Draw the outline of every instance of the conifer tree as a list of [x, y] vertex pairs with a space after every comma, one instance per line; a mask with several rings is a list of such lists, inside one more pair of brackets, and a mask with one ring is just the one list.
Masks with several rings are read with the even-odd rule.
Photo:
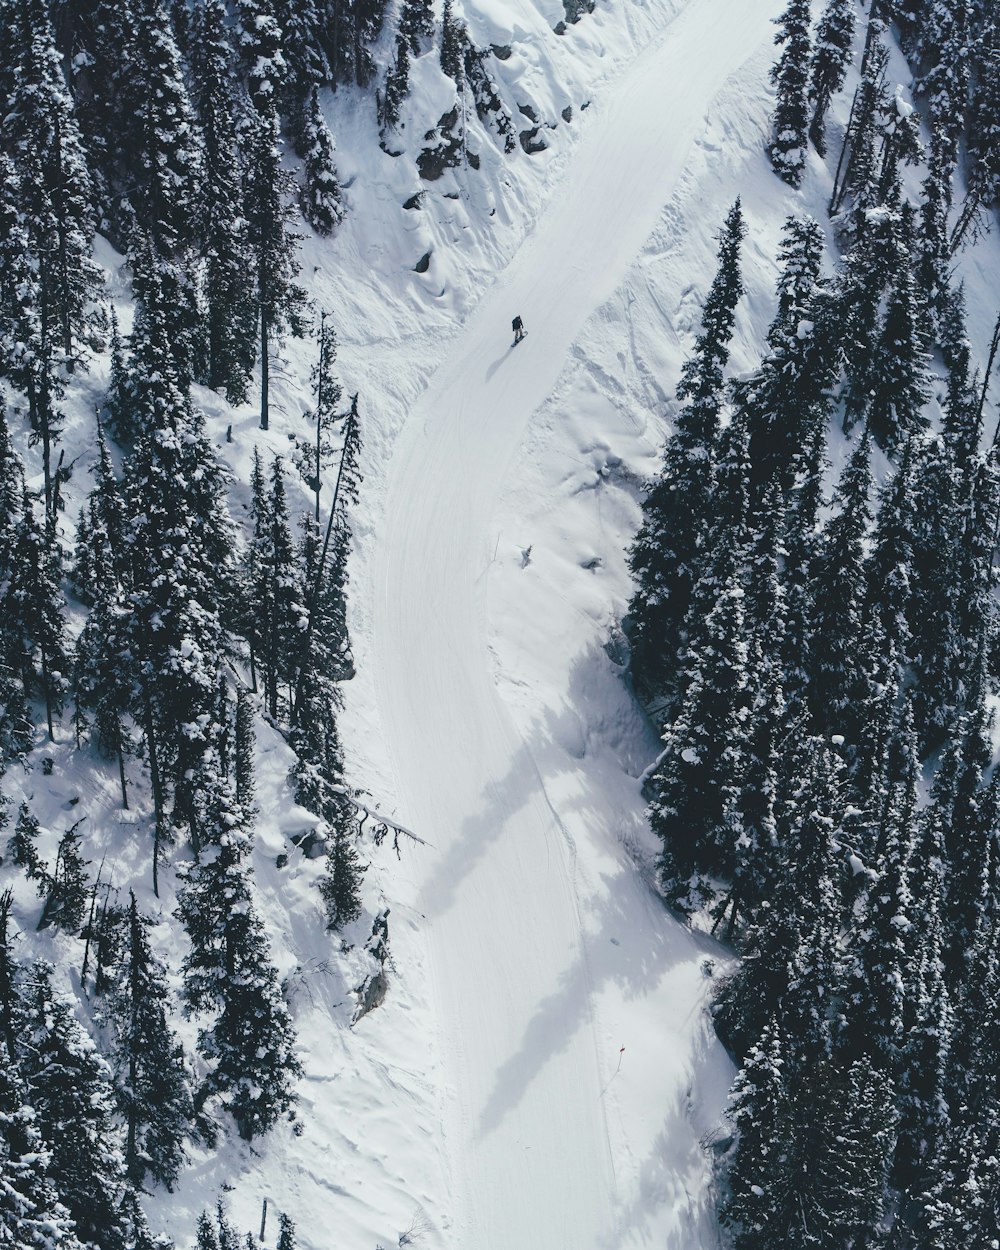
[[389, 136], [402, 129], [401, 122], [403, 107], [409, 92], [409, 45], [407, 39], [401, 33], [397, 35], [394, 58], [387, 69], [382, 88], [377, 98], [380, 141], [382, 148], [389, 151]]
[[866, 1055], [874, 1066], [896, 1080], [902, 1063], [904, 1006], [915, 935], [913, 931], [914, 905], [909, 886], [916, 814], [918, 762], [911, 730], [909, 734], [909, 778], [892, 786], [880, 823], [879, 850], [875, 865], [876, 878], [869, 889], [850, 954], [840, 1049], [851, 1059]]
[[862, 724], [867, 715], [868, 671], [863, 622], [865, 587], [865, 542], [871, 518], [868, 500], [871, 488], [870, 449], [867, 435], [861, 439], [845, 468], [836, 496], [839, 509], [826, 528], [814, 568], [813, 601], [813, 645], [810, 660], [810, 699], [817, 728], [821, 733], [842, 735], [853, 750], [859, 743]]
[[813, 109], [808, 133], [820, 156], [826, 155], [825, 118], [833, 97], [842, 87], [853, 48], [855, 25], [855, 9], [851, 0], [827, 0], [815, 33], [811, 62], [808, 95]]
[[309, 416], [315, 422], [315, 437], [309, 454], [308, 469], [303, 475], [313, 489], [315, 501], [315, 524], [320, 526], [320, 502], [323, 474], [336, 450], [331, 435], [342, 414], [338, 412], [343, 392], [334, 372], [337, 354], [337, 341], [335, 331], [325, 311], [321, 311], [319, 325], [316, 331], [318, 354], [310, 376], [315, 406], [314, 413]]
[[169, 1000], [165, 971], [152, 952], [146, 930], [150, 922], [140, 915], [133, 892], [127, 914], [127, 936], [124, 958], [104, 999], [103, 1018], [114, 1031], [113, 1065], [115, 1094], [126, 1126], [124, 1153], [126, 1171], [133, 1184], [140, 1185], [147, 1174], [172, 1191], [184, 1156], [183, 1141], [190, 1131], [194, 1113], [182, 1049], [169, 1025], [166, 1006]]
[[40, 828], [38, 820], [31, 811], [26, 802], [21, 802], [14, 831], [7, 843], [7, 852], [14, 864], [24, 869], [26, 877], [39, 882], [39, 891], [47, 889], [46, 881], [47, 872], [40, 858], [36, 845], [36, 841]]
[[292, 213], [284, 198], [290, 183], [279, 162], [277, 116], [272, 109], [264, 113], [256, 112], [249, 121], [245, 146], [247, 161], [244, 190], [246, 215], [249, 225], [249, 239], [254, 261], [254, 290], [260, 346], [261, 374], [261, 428], [267, 430], [269, 423], [269, 382], [270, 356], [275, 338], [287, 329], [299, 337], [303, 332], [304, 293], [295, 281], [299, 268], [295, 255], [296, 235], [289, 229]]
[[814, 427], [826, 425], [830, 403], [830, 393], [839, 365], [839, 348], [831, 332], [836, 315], [835, 304], [820, 271], [824, 244], [822, 231], [816, 222], [807, 217], [787, 219], [779, 258], [778, 309], [767, 335], [767, 354], [755, 374], [734, 388], [735, 403], [748, 421], [751, 434], [750, 449], [754, 504], [773, 478], [785, 493], [790, 488], [797, 453], [813, 439]]
[[462, 24], [455, 16], [452, 0], [445, 0], [442, 19], [440, 50], [440, 60], [442, 71], [452, 79], [461, 90], [464, 82], [463, 47], [467, 38]]
[[[39, 285], [37, 342], [34, 348], [38, 370], [47, 370], [56, 360], [72, 368], [85, 330], [89, 303], [98, 292], [99, 276], [91, 257], [93, 223], [91, 214], [92, 188], [70, 95], [65, 84], [47, 7], [42, 0], [21, 0], [10, 28], [13, 44], [13, 82], [5, 122], [8, 150], [20, 168], [21, 209]], [[46, 420], [45, 404], [40, 403], [39, 420]]]
[[419, 56], [424, 49], [424, 45], [433, 38], [435, 27], [433, 7], [429, 0], [403, 0], [399, 26], [400, 36], [406, 40], [410, 53], [414, 56]]
[[809, 122], [807, 95], [810, 59], [810, 8], [808, 0], [789, 0], [786, 10], [776, 21], [780, 28], [774, 42], [784, 49], [770, 73], [776, 92], [775, 105], [772, 121], [772, 139], [769, 150], [772, 165], [781, 178], [793, 186], [798, 186], [804, 170]]
[[653, 795], [649, 810], [651, 824], [664, 843], [661, 872], [668, 898], [684, 910], [698, 905], [701, 896], [698, 873], [732, 873], [735, 843], [739, 835], [738, 785], [743, 761], [744, 726], [750, 701], [746, 672], [747, 659], [742, 603], [743, 591], [735, 568], [720, 586], [717, 601], [704, 623], [703, 636], [690, 641], [684, 663], [688, 689], [678, 715], [665, 736], [665, 751], [649, 785]]
[[900, 1184], [909, 1190], [926, 1178], [928, 1168], [943, 1143], [949, 1122], [947, 1087], [953, 1027], [953, 1008], [945, 982], [942, 913], [945, 863], [940, 823], [927, 811], [918, 818], [918, 833], [910, 863], [910, 892], [913, 910], [912, 938], [916, 949], [911, 959], [911, 974], [907, 979], [909, 1004], [903, 1018], [904, 1042], [898, 1088], [900, 1112], [899, 1137], [894, 1170]]
[[700, 332], [693, 353], [683, 368], [677, 396], [684, 404], [677, 416], [675, 430], [667, 444], [663, 469], [651, 485], [643, 506], [643, 523], [628, 557], [636, 586], [629, 608], [633, 674], [641, 692], [655, 698], [676, 689], [676, 670], [683, 626], [699, 571], [701, 529], [707, 524], [712, 463], [723, 396], [723, 373], [728, 359], [737, 303], [743, 290], [740, 268], [740, 247], [746, 231], [739, 199], [731, 208], [719, 237], [718, 268], [704, 306]]
[[135, 101], [130, 82], [131, 50], [136, 24], [132, 0], [91, 0], [80, 7], [69, 47], [63, 49], [71, 66], [73, 94], [100, 213], [99, 227], [121, 245], [131, 221], [131, 207], [128, 201], [128, 189], [131, 179], [123, 136], [132, 132]]
[[83, 818], [73, 824], [60, 840], [53, 870], [47, 880], [47, 896], [39, 923], [39, 930], [54, 924], [71, 934], [78, 934], [85, 917], [88, 891], [87, 862], [83, 859], [79, 826], [83, 823]]
[[0, 603], [6, 616], [5, 629], [8, 663], [19, 673], [24, 691], [28, 696], [37, 691], [44, 700], [49, 740], [54, 741], [54, 715], [61, 710], [69, 665], [65, 641], [64, 600], [61, 586], [60, 549], [36, 518], [33, 499], [25, 488], [13, 539], [11, 575], [6, 585], [0, 584]]
[[256, 356], [256, 309], [247, 277], [252, 268], [248, 226], [243, 212], [240, 159], [236, 131], [237, 104], [224, 6], [220, 0], [205, 0], [198, 12], [199, 53], [195, 84], [195, 95], [205, 154], [200, 169], [198, 228], [205, 259], [202, 294], [205, 308], [206, 370], [203, 380], [211, 387], [223, 390], [229, 403], [238, 404], [247, 400], [249, 376]]
[[878, 33], [879, 25], [870, 22], [869, 31], [875, 33], [866, 48], [852, 119], [845, 140], [847, 151], [842, 178], [835, 188], [830, 207], [833, 214], [838, 214], [848, 198], [852, 206], [851, 223], [855, 235], [862, 233], [868, 210], [877, 206], [882, 172], [880, 159], [883, 122], [889, 108], [885, 78], [888, 59], [888, 52]]
[[125, 1181], [119, 1143], [114, 1125], [113, 1102], [108, 1066], [73, 1017], [70, 1007], [53, 992], [50, 967], [36, 964], [26, 995], [24, 1040], [20, 1057], [30, 1103], [34, 1110], [38, 1128], [51, 1151], [50, 1176], [73, 1221], [80, 1240], [106, 1250], [120, 1250], [123, 1234], [119, 1204]]
[[50, 1173], [50, 1153], [40, 1136], [36, 1114], [30, 1105], [19, 1066], [10, 1051], [6, 1040], [0, 1040], [0, 1224], [7, 1244], [25, 1250], [82, 1250], [69, 1213], [59, 1200]]
[[133, 83], [138, 110], [135, 120], [136, 162], [133, 171], [135, 186], [131, 197], [140, 227], [151, 242], [155, 257], [163, 261], [178, 259], [194, 241], [198, 187], [202, 154], [177, 48], [168, 17], [161, 0], [136, 0], [134, 43], [131, 50]]
[[330, 236], [343, 220], [345, 213], [340, 185], [334, 160], [334, 142], [319, 105], [318, 91], [314, 85], [308, 96], [304, 113], [302, 139], [304, 180], [299, 195], [299, 202], [303, 217], [320, 236]]
[[136, 404], [142, 431], [126, 464], [125, 494], [128, 517], [129, 618], [126, 632], [137, 673], [136, 718], [143, 728], [155, 807], [154, 886], [161, 846], [170, 837], [166, 806], [172, 792], [175, 822], [189, 827], [194, 815], [194, 774], [213, 730], [218, 676], [223, 646], [221, 615], [228, 601], [232, 568], [230, 523], [224, 504], [221, 470], [208, 443], [200, 417], [180, 391], [168, 351], [155, 329], [160, 324], [154, 304], [148, 310], [149, 332], [144, 335], [135, 368]]
[[194, 1101], [198, 1110], [210, 1096], [218, 1096], [233, 1116], [241, 1137], [249, 1140], [269, 1130], [295, 1101], [294, 1083], [301, 1070], [294, 1048], [294, 1031], [271, 958], [267, 938], [253, 903], [247, 859], [251, 847], [245, 816], [228, 781], [222, 775], [217, 760], [210, 760], [198, 779], [203, 852], [201, 859], [190, 869], [179, 896], [179, 913], [193, 945], [183, 964], [185, 1006], [190, 1013], [218, 1013], [199, 1031], [199, 1050], [212, 1066]]
[[924, 324], [914, 278], [912, 258], [913, 234], [912, 209], [905, 203], [900, 211], [897, 225], [892, 236], [892, 266], [887, 307], [881, 326], [869, 380], [870, 401], [868, 424], [873, 437], [883, 449], [891, 450], [900, 446], [910, 432], [921, 427], [925, 422], [922, 410], [927, 397], [925, 338]]
[[279, 1235], [277, 1245], [277, 1250], [296, 1250], [295, 1223], [283, 1210], [279, 1215]]

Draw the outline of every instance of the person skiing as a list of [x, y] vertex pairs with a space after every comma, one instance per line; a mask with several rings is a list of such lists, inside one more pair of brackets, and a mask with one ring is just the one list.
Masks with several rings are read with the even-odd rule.
[[515, 344], [521, 341], [525, 334], [522, 319], [520, 315], [516, 315], [512, 322], [512, 328], [514, 332], [514, 342]]

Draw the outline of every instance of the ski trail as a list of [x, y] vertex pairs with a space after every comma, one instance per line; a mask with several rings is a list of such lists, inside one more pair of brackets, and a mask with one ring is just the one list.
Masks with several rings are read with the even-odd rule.
[[[411, 415], [395, 449], [375, 578], [374, 656], [379, 712], [398, 783], [401, 818], [431, 842], [421, 899], [445, 1065], [453, 1095], [446, 1137], [456, 1191], [450, 1245], [456, 1250], [593, 1250], [623, 1246], [623, 1209], [643, 1200], [618, 1191], [604, 1097], [617, 1055], [603, 1055], [577, 889], [575, 848], [546, 789], [545, 760], [529, 751], [494, 685], [486, 645], [486, 584], [496, 539], [490, 520], [533, 411], [550, 393], [584, 321], [618, 286], [676, 184], [714, 95], [771, 34], [775, 5], [764, 0], [692, 0], [660, 38], [591, 109], [569, 168], [527, 241], [460, 331]], [[672, 923], [638, 904], [630, 942], [643, 943], [651, 926]], [[670, 1021], [670, 1045], [698, 1046], [698, 1024]], [[647, 1201], [689, 1203], [684, 1176]], [[529, 335], [513, 349], [510, 322], [521, 312]]]

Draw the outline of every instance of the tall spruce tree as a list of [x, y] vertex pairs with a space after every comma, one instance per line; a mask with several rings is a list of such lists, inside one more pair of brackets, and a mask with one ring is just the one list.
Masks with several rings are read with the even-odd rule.
[[774, 42], [783, 48], [781, 54], [771, 71], [771, 80], [775, 87], [775, 105], [772, 120], [772, 136], [769, 152], [772, 165], [781, 178], [793, 186], [799, 186], [805, 166], [809, 117], [807, 94], [810, 68], [810, 6], [807, 0], [789, 0], [786, 10], [776, 21], [780, 30]]
[[248, 225], [243, 212], [243, 194], [236, 122], [238, 110], [225, 8], [220, 0], [204, 0], [197, 13], [199, 53], [196, 63], [194, 96], [203, 140], [204, 158], [200, 166], [199, 205], [197, 231], [202, 243], [204, 262], [202, 296], [204, 305], [206, 356], [204, 375], [198, 379], [214, 388], [223, 390], [229, 403], [244, 403], [248, 396], [249, 380], [256, 354], [256, 308], [247, 276], [252, 267]]
[[287, 329], [299, 337], [304, 331], [304, 293], [295, 281], [299, 268], [295, 255], [296, 237], [290, 228], [292, 211], [285, 198], [291, 184], [280, 163], [277, 116], [272, 106], [263, 112], [255, 111], [249, 121], [245, 146], [247, 162], [244, 187], [245, 214], [249, 225], [249, 239], [254, 261], [254, 296], [256, 304], [261, 371], [260, 427], [266, 430], [269, 425], [269, 385], [271, 354], [276, 338]]
[[80, 1240], [106, 1250], [120, 1250], [124, 1240], [119, 1206], [125, 1182], [120, 1143], [115, 1125], [113, 1100], [108, 1066], [74, 1018], [70, 1006], [53, 991], [51, 968], [36, 964], [25, 992], [23, 1044], [19, 1053], [29, 1098], [39, 1129], [51, 1152], [49, 1174], [73, 1221]]
[[149, 922], [139, 912], [134, 893], [130, 894], [127, 922], [127, 939], [123, 960], [104, 999], [102, 1013], [113, 1032], [114, 1089], [126, 1129], [124, 1148], [125, 1167], [132, 1183], [140, 1186], [147, 1174], [172, 1191], [184, 1158], [184, 1140], [190, 1133], [194, 1110], [182, 1050], [166, 1017], [169, 998], [165, 970], [153, 954], [147, 932]]
[[683, 625], [699, 573], [701, 534], [707, 522], [712, 466], [724, 393], [724, 370], [728, 360], [737, 303], [743, 291], [739, 254], [746, 229], [739, 199], [731, 208], [719, 237], [718, 268], [703, 309], [701, 328], [693, 353], [684, 365], [677, 393], [683, 405], [677, 415], [674, 432], [667, 444], [663, 469], [650, 486], [643, 507], [643, 522], [628, 559], [636, 585], [629, 607], [633, 673], [640, 691], [650, 700], [675, 692]]
[[215, 768], [203, 768], [200, 778], [204, 854], [188, 873], [178, 898], [180, 915], [193, 945], [184, 963], [184, 997], [189, 1013], [215, 1013], [199, 1032], [199, 1050], [211, 1066], [195, 1100], [199, 1109], [209, 1097], [218, 1096], [235, 1120], [240, 1136], [248, 1140], [267, 1132], [292, 1105], [295, 1097], [294, 1083], [301, 1070], [295, 1051], [294, 1031], [271, 958], [268, 942], [252, 898], [248, 860], [250, 841], [243, 814], [228, 781]]
[[855, 9], [852, 0], [828, 0], [816, 28], [813, 45], [808, 92], [812, 113], [809, 129], [810, 138], [820, 155], [826, 155], [825, 118], [833, 98], [843, 85], [854, 44], [855, 22]]

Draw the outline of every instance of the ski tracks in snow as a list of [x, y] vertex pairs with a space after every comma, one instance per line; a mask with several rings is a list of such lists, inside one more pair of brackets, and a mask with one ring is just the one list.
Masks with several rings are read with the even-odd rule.
[[[561, 180], [527, 240], [466, 322], [412, 413], [394, 451], [375, 578], [374, 657], [380, 717], [397, 780], [402, 818], [438, 849], [426, 855], [421, 904], [450, 1096], [444, 1128], [455, 1193], [449, 1250], [620, 1250], [667, 1229], [656, 1244], [699, 1250], [698, 1196], [685, 1192], [704, 1183], [695, 1130], [684, 1118], [694, 1051], [705, 1046], [694, 944], [681, 934], [653, 976], [647, 952], [673, 922], [644, 902], [640, 882], [618, 882], [616, 902], [628, 912], [614, 944], [631, 945], [635, 984], [621, 985], [605, 954], [595, 970], [582, 909], [594, 892], [580, 883], [576, 840], [580, 826], [560, 814], [567, 783], [563, 756], [556, 785], [549, 784], [551, 753], [531, 747], [497, 690], [489, 664], [486, 586], [495, 544], [494, 511], [516, 461], [531, 415], [550, 393], [586, 320], [619, 286], [677, 183], [716, 92], [772, 34], [770, 0], [693, 0], [585, 117], [584, 132]], [[659, 1083], [636, 1091], [632, 1101], [664, 1095], [672, 1105], [639, 1109], [656, 1119], [661, 1160], [634, 1156], [624, 1104], [617, 1098], [611, 1028], [630, 1036], [650, 1033], [650, 1074], [658, 1052], [680, 1052], [659, 1064]], [[563, 689], [569, 648], [552, 639], [553, 686]], [[530, 333], [513, 354], [510, 322], [521, 312]], [[664, 1092], [664, 1066], [674, 1085]], [[573, 763], [585, 775], [586, 756]]]

